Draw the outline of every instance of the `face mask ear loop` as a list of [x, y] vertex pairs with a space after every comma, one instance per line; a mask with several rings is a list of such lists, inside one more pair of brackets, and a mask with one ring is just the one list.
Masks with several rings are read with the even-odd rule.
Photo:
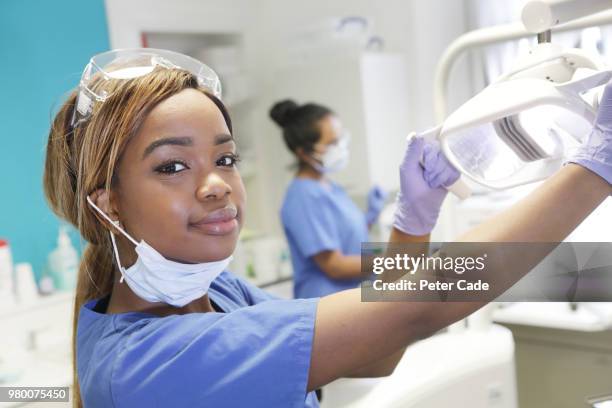
[[[114, 235], [111, 230], [109, 232], [113, 247], [114, 252], [118, 265], [121, 274], [120, 283], [123, 283], [125, 277], [124, 272], [124, 268], [122, 267], [119, 255], [117, 248], [115, 239]], [[117, 226], [114, 222], [113, 224]]]
[[306, 161], [307, 165], [308, 164], [317, 171], [323, 174], [326, 172], [325, 166], [323, 164], [322, 156], [320, 153], [313, 150], [313, 152], [308, 155], [309, 160]]
[[[111, 219], [101, 209], [95, 205], [89, 196], [87, 196], [87, 200], [90, 205], [104, 218], [108, 221], [116, 228], [120, 231], [136, 246], [139, 244], [119, 225], [119, 221], [115, 221]], [[119, 268], [121, 274], [120, 283], [122, 283], [124, 279], [124, 269], [121, 264], [115, 239], [113, 231], [109, 231], [113, 247], [114, 252]]]
[[90, 205], [104, 218], [113, 225], [121, 232], [136, 246], [138, 246], [138, 242], [133, 239], [124, 229], [119, 226], [118, 221], [114, 221], [99, 208], [95, 205], [89, 196], [87, 196], [87, 200]]

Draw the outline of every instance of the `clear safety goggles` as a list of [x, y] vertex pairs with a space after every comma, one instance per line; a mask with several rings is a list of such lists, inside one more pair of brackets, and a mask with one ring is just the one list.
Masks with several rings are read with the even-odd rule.
[[71, 123], [72, 127], [88, 120], [96, 109], [96, 106], [107, 100], [116, 88], [117, 81], [134, 79], [148, 74], [157, 68], [170, 69], [180, 69], [190, 72], [197, 79], [199, 86], [209, 91], [216, 97], [221, 99], [221, 83], [218, 76], [211, 68], [199, 61], [189, 56], [172, 51], [148, 48], [135, 48], [113, 50], [93, 56], [83, 71], [78, 88], [78, 93]]

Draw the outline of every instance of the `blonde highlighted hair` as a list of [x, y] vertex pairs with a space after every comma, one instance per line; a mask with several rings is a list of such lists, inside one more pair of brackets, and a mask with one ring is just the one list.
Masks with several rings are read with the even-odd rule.
[[198, 87], [197, 78], [185, 71], [159, 68], [143, 77], [115, 82], [111, 96], [97, 108], [89, 120], [72, 128], [71, 122], [78, 90], [72, 91], [52, 122], [47, 144], [43, 181], [45, 195], [50, 207], [56, 215], [73, 225], [87, 242], [79, 267], [74, 307], [72, 344], [73, 358], [74, 391], [73, 407], [82, 407], [82, 403], [78, 380], [76, 354], [78, 318], [80, 309], [85, 302], [107, 296], [112, 290], [115, 269], [112, 248], [108, 231], [108, 225], [88, 208], [86, 196], [101, 187], [110, 192], [118, 181], [115, 171], [127, 143], [139, 130], [148, 114], [157, 104], [185, 89], [200, 89], [219, 107], [231, 132], [232, 128], [230, 117], [222, 102], [205, 90]]

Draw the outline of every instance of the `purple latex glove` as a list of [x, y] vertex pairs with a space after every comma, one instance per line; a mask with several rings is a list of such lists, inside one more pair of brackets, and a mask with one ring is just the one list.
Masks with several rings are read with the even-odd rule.
[[375, 186], [369, 191], [367, 200], [368, 202], [368, 208], [365, 215], [366, 221], [368, 225], [372, 225], [377, 219], [384, 206], [386, 200], [389, 194], [379, 186]]
[[585, 139], [577, 151], [568, 161], [574, 163], [578, 164], [590, 170], [605, 179], [608, 183], [612, 183], [612, 82], [605, 86], [599, 109], [592, 132]]
[[397, 196], [397, 207], [394, 222], [394, 227], [405, 233], [413, 235], [424, 235], [430, 233], [436, 223], [442, 203], [447, 193], [446, 187], [450, 186], [459, 178], [460, 174], [446, 159], [440, 149], [437, 142], [426, 142], [421, 136], [416, 136], [411, 139], [400, 167], [400, 190]]

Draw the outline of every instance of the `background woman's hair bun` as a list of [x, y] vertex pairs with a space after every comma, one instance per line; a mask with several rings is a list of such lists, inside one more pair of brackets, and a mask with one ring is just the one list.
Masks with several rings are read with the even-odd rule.
[[270, 110], [269, 114], [272, 120], [276, 123], [281, 127], [285, 127], [291, 120], [291, 115], [299, 106], [292, 100], [288, 99], [276, 103]]

